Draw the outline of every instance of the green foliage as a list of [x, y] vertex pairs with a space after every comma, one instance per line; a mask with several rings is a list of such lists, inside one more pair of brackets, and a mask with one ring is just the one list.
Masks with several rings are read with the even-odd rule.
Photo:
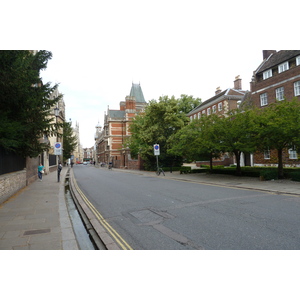
[[294, 172], [290, 173], [290, 176], [293, 181], [300, 181], [300, 171], [296, 172]]
[[77, 139], [73, 134], [73, 130], [71, 126], [71, 123], [67, 122], [64, 122], [63, 125], [63, 149], [64, 149], [63, 153], [64, 157], [64, 161], [70, 158], [72, 153], [76, 148], [77, 144]]
[[278, 173], [276, 169], [264, 169], [266, 170], [261, 170], [260, 172], [260, 176], [265, 180], [270, 180], [274, 179], [272, 180], [278, 179]]
[[50, 94], [57, 88], [57, 84], [51, 88], [50, 83], [43, 84], [40, 75], [40, 70], [45, 69], [49, 60], [52, 56], [51, 52], [45, 51], [38, 51], [35, 56], [31, 51], [0, 51], [0, 112], [1, 116], [0, 121], [0, 146], [6, 149], [24, 157], [35, 157], [50, 146], [42, 142], [41, 137], [55, 135], [58, 129], [49, 117], [49, 110], [58, 102], [59, 97], [52, 100], [49, 99]]
[[132, 135], [126, 142], [131, 151], [132, 156], [136, 157], [139, 153], [144, 161], [145, 168], [151, 170], [156, 164], [156, 159], [153, 152], [153, 144], [160, 144], [160, 150], [159, 163], [165, 167], [176, 166], [180, 166], [182, 162], [182, 157], [172, 153], [169, 153], [171, 137], [179, 130], [185, 126], [189, 122], [183, 107], [187, 107], [187, 103], [189, 99], [194, 99], [186, 96], [184, 98], [185, 103], [181, 104], [181, 99], [175, 99], [174, 95], [171, 99], [167, 96], [162, 96], [158, 101], [154, 100], [150, 101], [146, 108], [144, 113], [137, 116], [133, 121], [130, 127]]
[[258, 111], [256, 121], [259, 126], [257, 136], [257, 148], [262, 151], [266, 149], [273, 149], [278, 151], [278, 177], [283, 179], [283, 169], [282, 152], [284, 148], [293, 148], [300, 149], [300, 104], [299, 99], [295, 98], [290, 101], [285, 100], [274, 103], [262, 110]]

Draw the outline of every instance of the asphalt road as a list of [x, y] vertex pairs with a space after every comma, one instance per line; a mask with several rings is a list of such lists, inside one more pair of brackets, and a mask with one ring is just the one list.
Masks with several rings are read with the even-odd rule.
[[258, 249], [300, 249], [300, 206], [299, 197], [280, 195], [265, 192], [221, 187], [168, 179], [121, 172], [104, 168], [96, 168], [91, 165], [80, 165], [73, 168], [78, 185], [90, 201], [106, 220], [133, 249], [167, 249], [186, 249], [225, 250]]

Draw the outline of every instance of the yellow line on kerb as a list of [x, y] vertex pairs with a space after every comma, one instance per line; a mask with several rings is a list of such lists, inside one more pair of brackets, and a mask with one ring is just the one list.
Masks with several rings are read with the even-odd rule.
[[87, 198], [81, 190], [77, 184], [76, 180], [74, 178], [74, 183], [75, 187], [78, 192], [82, 197], [84, 201], [87, 205], [92, 211], [95, 215], [96, 217], [102, 225], [109, 233], [114, 239], [119, 246], [124, 250], [133, 250], [127, 242], [117, 233], [115, 229], [113, 229], [98, 211]]

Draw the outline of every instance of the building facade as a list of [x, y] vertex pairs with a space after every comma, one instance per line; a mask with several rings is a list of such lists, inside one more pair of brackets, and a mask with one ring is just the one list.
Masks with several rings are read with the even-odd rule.
[[129, 96], [126, 96], [125, 101], [120, 101], [120, 110], [113, 110], [108, 108], [104, 116], [104, 122], [103, 129], [99, 123], [96, 127], [95, 140], [95, 145], [96, 153], [95, 157], [97, 163], [103, 163], [107, 164], [112, 161], [114, 167], [121, 168], [129, 168], [134, 169], [139, 168], [139, 161], [131, 160], [130, 151], [125, 145], [126, 139], [131, 135], [129, 126], [135, 116], [143, 111], [147, 103], [146, 103], [140, 84], [136, 84], [132, 83], [132, 85]]
[[[253, 73], [252, 80], [250, 84], [251, 88], [251, 96], [250, 100], [253, 105], [262, 109], [277, 101], [290, 100], [296, 97], [300, 101], [300, 50], [282, 50], [277, 52], [276, 50], [263, 50], [263, 61]], [[278, 162], [277, 159], [277, 151], [267, 149], [262, 153], [254, 153], [254, 165], [263, 166], [271, 165], [276, 166]], [[292, 149], [285, 149], [283, 156], [283, 163], [287, 166], [300, 166], [300, 161], [297, 152]]]

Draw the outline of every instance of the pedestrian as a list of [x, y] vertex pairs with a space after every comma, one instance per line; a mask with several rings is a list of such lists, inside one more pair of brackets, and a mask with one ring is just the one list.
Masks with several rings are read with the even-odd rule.
[[38, 176], [40, 180], [41, 182], [42, 180], [42, 175], [44, 172], [44, 167], [40, 162], [40, 165], [38, 167]]
[[62, 168], [62, 166], [60, 162], [59, 162], [57, 170], [58, 180], [59, 183], [60, 181], [60, 175]]

